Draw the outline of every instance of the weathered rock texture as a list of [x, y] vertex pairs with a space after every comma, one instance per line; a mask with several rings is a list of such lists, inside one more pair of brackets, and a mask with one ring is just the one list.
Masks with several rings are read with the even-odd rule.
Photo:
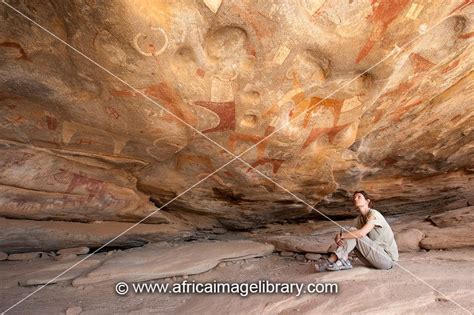
[[428, 217], [428, 220], [438, 227], [442, 228], [449, 227], [463, 226], [467, 224], [474, 223], [474, 206], [469, 206], [471, 207], [467, 207], [449, 211], [436, 215]]
[[[164, 240], [171, 241], [183, 241], [198, 238], [204, 234], [213, 233], [213, 228], [208, 228], [198, 231], [195, 227], [178, 222], [164, 225], [146, 224], [140, 224], [135, 227], [133, 223], [115, 222], [81, 223], [77, 222], [49, 221], [21, 220], [0, 219], [0, 229], [2, 237], [0, 239], [0, 247], [4, 251], [10, 253], [35, 251], [39, 250], [54, 251], [73, 246], [86, 246], [97, 248], [115, 238], [111, 246], [117, 247], [126, 247], [141, 246], [149, 242]], [[206, 223], [196, 221], [197, 226]], [[126, 233], [117, 238], [116, 237], [126, 230]]]
[[[464, 206], [474, 198], [473, 93], [473, 6], [467, 1], [425, 2], [380, 0], [340, 1], [157, 1], [145, 0], [110, 2], [72, 1], [6, 1], [75, 48], [69, 48], [3, 3], [0, 8], [0, 215], [12, 219], [57, 220], [87, 222], [99, 220], [135, 222], [156, 210], [232, 159], [231, 153], [243, 153], [242, 160], [330, 216], [349, 216], [351, 191], [362, 188], [372, 194], [385, 214], [405, 213], [429, 209], [439, 211]], [[211, 217], [228, 229], [248, 229], [268, 222], [304, 216], [309, 208], [241, 161], [234, 161], [148, 219], [147, 223], [171, 224], [166, 212], [180, 212], [180, 219], [191, 213]]]
[[[22, 278], [18, 282], [20, 286], [28, 286], [44, 284], [53, 284], [55, 283], [74, 279], [84, 273], [92, 270], [98, 266], [101, 262], [105, 260], [104, 257], [99, 257], [95, 256], [94, 258], [85, 260], [79, 264], [76, 263], [81, 260], [79, 259], [64, 263], [53, 263], [49, 266], [28, 274], [23, 275]], [[65, 273], [65, 274], [58, 277], [56, 276], [70, 268], [72, 270]], [[73, 265], [77, 264], [76, 266]], [[74, 266], [73, 268], [70, 267]]]
[[396, 241], [399, 252], [409, 252], [416, 251], [420, 250], [420, 242], [423, 238], [424, 236], [423, 232], [417, 229], [410, 229], [403, 231], [395, 235], [396, 239]]
[[276, 249], [282, 251], [318, 253], [327, 253], [329, 246], [334, 240], [334, 233], [329, 234], [312, 236], [271, 236], [262, 239], [267, 242], [274, 245]]
[[77, 286], [102, 282], [109, 282], [114, 280], [131, 281], [143, 281], [170, 277], [197, 274], [207, 271], [218, 265], [220, 261], [227, 261], [238, 260], [255, 257], [260, 257], [268, 255], [272, 253], [275, 246], [251, 241], [244, 241], [214, 242], [205, 242], [189, 243], [177, 246], [171, 246], [166, 243], [162, 243], [150, 244], [142, 248], [132, 249], [125, 251], [106, 261], [99, 267], [80, 277], [73, 280], [72, 285]]
[[420, 245], [422, 248], [429, 249], [439, 249], [458, 248], [463, 247], [474, 246], [474, 223], [472, 223], [459, 227], [453, 227], [443, 228], [436, 230], [431, 231], [427, 233], [426, 237], [421, 240]]

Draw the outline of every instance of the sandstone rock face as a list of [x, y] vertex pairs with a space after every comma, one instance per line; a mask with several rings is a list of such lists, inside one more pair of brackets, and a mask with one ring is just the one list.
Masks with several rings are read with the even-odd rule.
[[474, 246], [474, 222], [466, 225], [458, 227], [450, 227], [437, 229], [427, 232], [426, 237], [422, 239], [420, 243], [420, 247], [427, 249], [446, 249], [455, 248], [470, 247]]
[[[2, 158], [0, 169], [3, 181], [0, 187], [0, 215], [11, 218], [46, 219], [81, 221], [105, 220], [128, 221], [137, 220], [157, 209], [149, 200], [150, 198], [136, 189], [136, 179], [123, 171], [115, 169], [106, 169], [62, 158], [50, 153], [28, 149], [22, 146], [3, 143], [0, 147]], [[159, 213], [150, 219], [151, 222], [162, 223], [168, 221]]]
[[141, 224], [131, 229], [132, 223], [115, 222], [87, 223], [52, 221], [16, 220], [4, 219], [0, 218], [0, 229], [2, 237], [0, 239], [0, 248], [6, 252], [11, 253], [31, 252], [36, 250], [53, 251], [71, 246], [88, 246], [96, 248], [101, 246], [117, 236], [125, 230], [129, 230], [129, 232], [114, 240], [112, 246], [120, 247], [141, 246], [149, 242], [164, 240], [186, 240], [194, 236], [199, 233], [187, 225], [179, 224], [162, 225], [148, 224]]
[[[474, 198], [473, 93], [473, 6], [452, 1], [440, 6], [434, 2], [388, 1], [257, 1], [154, 1], [148, 0], [94, 3], [87, 1], [12, 2], [8, 3], [75, 48], [71, 49], [3, 3], [0, 7], [0, 214], [10, 219], [54, 220], [88, 222], [99, 220], [136, 222], [173, 200], [168, 207], [147, 219], [147, 223], [173, 224], [165, 212], [179, 212], [183, 221], [188, 213], [208, 216], [227, 229], [247, 229], [272, 221], [295, 218], [307, 214], [308, 207], [280, 188], [284, 187], [328, 215], [349, 216], [351, 192], [362, 188], [372, 194], [384, 214], [405, 213], [428, 209], [452, 209], [453, 204], [464, 206]], [[230, 162], [234, 154], [242, 154], [243, 161]]]
[[207, 271], [217, 266], [220, 261], [225, 261], [240, 260], [248, 258], [266, 256], [272, 253], [274, 246], [251, 241], [241, 241], [217, 242], [203, 242], [189, 243], [182, 245], [174, 246], [164, 243], [160, 243], [150, 244], [142, 248], [132, 249], [123, 252], [119, 255], [106, 261], [100, 266], [84, 275], [73, 280], [73, 286], [78, 286], [102, 282], [119, 281], [143, 281], [177, 276], [197, 274]]
[[429, 219], [432, 223], [438, 227], [442, 228], [447, 227], [462, 227], [467, 224], [474, 223], [474, 206], [467, 207], [458, 209], [445, 212], [441, 214], [430, 216]]
[[[102, 262], [106, 259], [95, 256], [94, 258], [86, 260], [78, 264], [79, 259], [75, 259], [74, 261], [64, 262], [53, 262], [48, 266], [27, 274], [22, 275], [18, 282], [20, 286], [29, 286], [45, 284], [52, 284], [73, 279], [97, 267]], [[58, 277], [58, 275], [71, 267], [71, 270]]]
[[66, 315], [77, 315], [81, 314], [82, 310], [83, 309], [79, 306], [75, 306], [73, 307], [69, 307], [66, 311]]

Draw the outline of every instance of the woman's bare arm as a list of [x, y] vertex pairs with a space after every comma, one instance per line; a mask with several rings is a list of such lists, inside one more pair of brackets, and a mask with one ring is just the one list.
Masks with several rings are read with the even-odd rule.
[[369, 216], [367, 223], [360, 229], [359, 229], [352, 231], [344, 232], [340, 234], [340, 239], [356, 239], [361, 238], [367, 235], [374, 227], [375, 225], [370, 221], [375, 218], [372, 215], [370, 218]]

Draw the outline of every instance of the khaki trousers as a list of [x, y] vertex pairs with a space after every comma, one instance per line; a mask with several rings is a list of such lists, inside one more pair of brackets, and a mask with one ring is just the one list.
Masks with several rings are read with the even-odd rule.
[[[356, 239], [344, 239], [344, 246], [338, 246], [334, 243], [329, 247], [328, 252], [333, 253], [339, 258], [346, 258], [350, 252], [354, 250], [355, 253], [360, 260], [366, 265], [370, 267], [374, 267], [378, 269], [391, 269], [393, 266], [393, 261], [391, 258], [384, 250], [381, 246], [377, 244], [367, 236], [362, 237], [364, 238]], [[347, 227], [346, 225], [346, 229], [352, 231], [357, 229], [353, 227]]]

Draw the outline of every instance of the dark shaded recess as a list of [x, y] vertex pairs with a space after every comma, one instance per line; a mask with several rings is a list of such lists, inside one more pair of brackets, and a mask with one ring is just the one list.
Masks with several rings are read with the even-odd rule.
[[159, 208], [161, 207], [169, 201], [177, 196], [176, 192], [168, 191], [164, 190], [156, 187], [143, 184], [142, 185], [139, 181], [137, 184], [137, 190], [138, 190], [143, 193], [150, 196], [150, 200], [155, 206]]
[[263, 228], [268, 222], [269, 224], [268, 220], [262, 219], [254, 218], [250, 220], [244, 219], [221, 218], [217, 218], [217, 221], [225, 228], [229, 231], [244, 232], [248, 232], [256, 229]]
[[321, 211], [321, 209], [317, 209], [321, 212], [327, 216], [323, 215], [313, 210], [313, 211], [305, 215], [296, 218], [286, 219], [286, 223], [292, 224], [296, 224], [303, 223], [309, 220], [320, 221], [329, 221], [329, 219], [336, 221], [342, 220], [346, 220], [355, 218], [357, 214], [354, 211], [354, 215], [345, 214], [341, 214], [329, 215], [325, 211]]
[[20, 95], [32, 99], [37, 99], [46, 100], [50, 98], [54, 93], [49, 87], [37, 81], [25, 79], [9, 79], [2, 84], [6, 91], [12, 93], [16, 95]]
[[281, 204], [285, 205], [294, 204], [295, 202], [295, 200], [275, 200], [277, 201], [272, 201], [277, 204]]
[[[135, 241], [131, 242], [126, 245], [117, 245], [107, 246], [97, 251], [97, 253], [102, 253], [117, 250], [124, 250], [137, 247], [140, 247], [146, 244], [147, 242], [146, 242]], [[90, 253], [93, 252], [99, 248], [101, 247], [90, 247]]]
[[[216, 219], [229, 231], [250, 231], [261, 228], [265, 228], [267, 223], [278, 223], [283, 224], [291, 222], [298, 222], [292, 220], [299, 220], [301, 217], [306, 215], [308, 211], [307, 206], [295, 200], [281, 200], [280, 203], [271, 201], [271, 204], [264, 202], [261, 207], [271, 207], [271, 213], [266, 213], [260, 214], [259, 212], [251, 211], [247, 213], [240, 214], [238, 218], [226, 218], [220, 217]], [[263, 201], [253, 200], [249, 208], [254, 208], [254, 204], [261, 204]], [[246, 203], [238, 205], [243, 208], [246, 208]], [[247, 202], [250, 200], [244, 200]]]
[[212, 188], [214, 195], [214, 197], [220, 200], [227, 201], [233, 204], [238, 204], [242, 202], [243, 201], [248, 201], [243, 198], [241, 198], [245, 196], [242, 194], [236, 194], [230, 189], [222, 189], [215, 187]]

